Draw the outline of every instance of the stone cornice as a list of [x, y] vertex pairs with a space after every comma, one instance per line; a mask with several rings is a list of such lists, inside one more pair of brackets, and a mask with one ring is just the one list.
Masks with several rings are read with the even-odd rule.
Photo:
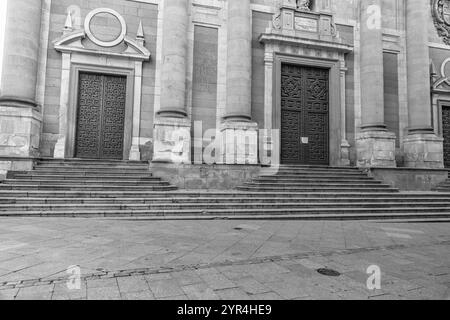
[[86, 38], [86, 34], [84, 30], [78, 30], [73, 32], [68, 33], [57, 39], [53, 42], [55, 50], [64, 53], [78, 53], [94, 55], [100, 55], [121, 58], [126, 58], [139, 61], [146, 61], [150, 59], [151, 55], [150, 51], [143, 46], [138, 41], [134, 40], [127, 36], [126, 35], [123, 42], [127, 45], [127, 49], [124, 51], [119, 53], [106, 50], [91, 49], [84, 47], [81, 41]]
[[293, 36], [271, 33], [262, 33], [259, 38], [259, 42], [266, 44], [270, 43], [274, 43], [287, 45], [294, 46], [300, 46], [306, 48], [318, 49], [338, 52], [343, 53], [348, 53], [353, 52], [353, 46], [346, 44], [315, 39], [305, 38]]

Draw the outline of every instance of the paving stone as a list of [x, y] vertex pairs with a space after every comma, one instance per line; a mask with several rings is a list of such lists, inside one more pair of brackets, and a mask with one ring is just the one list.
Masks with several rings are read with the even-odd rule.
[[171, 274], [172, 278], [181, 286], [184, 286], [203, 282], [203, 281], [198, 275], [198, 274], [193, 271], [187, 270], [189, 271], [185, 271], [175, 272]]
[[52, 297], [52, 300], [65, 300], [86, 299], [87, 297], [87, 289], [85, 281], [81, 282], [80, 289], [69, 289], [66, 283], [59, 283], [55, 284]]
[[146, 281], [150, 281], [167, 280], [172, 279], [172, 277], [171, 273], [159, 273], [155, 274], [145, 275], [145, 278], [148, 280]]
[[54, 286], [52, 285], [46, 285], [44, 286], [37, 286], [20, 288], [17, 294], [16, 300], [50, 300], [51, 298]]
[[87, 299], [90, 300], [120, 300], [121, 298], [120, 293], [117, 287], [117, 286], [102, 287], [98, 287], [90, 288], [88, 285], [87, 294]]
[[200, 276], [206, 283], [206, 284], [214, 290], [218, 290], [222, 289], [233, 288], [237, 287], [237, 284], [228, 279], [223, 275], [219, 273], [212, 273], [208, 274], [204, 274]]
[[8, 289], [4, 290], [0, 290], [0, 300], [14, 300], [19, 290], [20, 289]]
[[283, 300], [283, 298], [279, 295], [273, 292], [266, 292], [268, 293], [264, 293], [252, 295], [249, 297], [253, 300]]
[[155, 298], [153, 294], [148, 290], [144, 291], [130, 292], [123, 293], [121, 294], [121, 298], [127, 300], [155, 300]]
[[117, 287], [117, 279], [115, 278], [107, 278], [105, 279], [88, 280], [87, 282], [87, 285], [88, 289], [95, 288], [114, 287], [118, 288]]
[[308, 295], [304, 289], [302, 288], [302, 284], [300, 283], [295, 283], [289, 282], [282, 281], [278, 282], [274, 282], [266, 283], [265, 285], [272, 289], [272, 291], [276, 293], [285, 299], [293, 299], [301, 297], [307, 297]]
[[215, 293], [223, 300], [249, 300], [249, 295], [245, 293], [242, 289], [236, 288], [232, 288], [230, 289], [226, 289], [216, 290]]
[[117, 280], [121, 294], [128, 293], [137, 292], [148, 291], [150, 290], [145, 277], [143, 276], [135, 276], [133, 277], [123, 277], [117, 278]]
[[187, 297], [191, 300], [219, 300], [219, 296], [217, 296], [213, 289], [207, 286], [207, 285], [203, 283], [201, 284], [196, 284], [185, 286], [182, 287], [183, 290]]
[[148, 284], [152, 293], [153, 293], [156, 298], [160, 298], [171, 297], [185, 294], [179, 285], [175, 280], [157, 280], [155, 281], [148, 281]]
[[167, 300], [171, 301], [176, 300], [189, 300], [187, 296], [185, 295], [180, 295], [172, 297], [159, 298], [156, 300]]
[[237, 283], [238, 283], [239, 287], [243, 289], [246, 292], [253, 295], [262, 293], [266, 293], [272, 290], [255, 279], [251, 277], [247, 277], [245, 278], [239, 279]]

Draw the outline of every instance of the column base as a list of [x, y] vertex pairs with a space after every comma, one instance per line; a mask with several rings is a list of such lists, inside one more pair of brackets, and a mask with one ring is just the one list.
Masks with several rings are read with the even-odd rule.
[[18, 107], [6, 106], [0, 105], [0, 156], [11, 157], [38, 157], [39, 155], [40, 132], [41, 132], [42, 117], [37, 111], [32, 108], [22, 106]]
[[434, 134], [423, 134], [417, 133], [406, 136], [403, 142], [404, 154], [404, 166], [412, 168], [444, 168], [443, 143], [443, 138], [439, 138]]
[[350, 149], [351, 147], [348, 141], [344, 140], [341, 144], [341, 152], [340, 165], [343, 166], [350, 166]]
[[257, 123], [251, 122], [242, 122], [226, 121], [221, 124], [220, 130], [222, 134], [222, 158], [224, 164], [258, 164], [258, 127]]
[[396, 137], [394, 133], [383, 131], [364, 131], [359, 133], [356, 140], [357, 154], [357, 167], [396, 167], [396, 160], [395, 156], [396, 148]]
[[139, 161], [141, 160], [141, 156], [139, 144], [135, 144], [137, 145], [132, 145], [130, 150], [129, 159], [129, 160], [134, 161]]
[[55, 145], [54, 152], [54, 158], [57, 159], [65, 159], [66, 157], [66, 151], [65, 153], [66, 147], [66, 140], [65, 136], [59, 137]]
[[191, 143], [191, 124], [189, 120], [185, 118], [156, 118], [154, 126], [154, 145], [153, 162], [178, 163], [191, 163], [190, 155]]

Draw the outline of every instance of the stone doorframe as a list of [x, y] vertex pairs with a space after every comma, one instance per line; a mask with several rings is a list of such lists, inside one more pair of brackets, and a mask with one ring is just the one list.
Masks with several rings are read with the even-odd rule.
[[123, 159], [128, 161], [132, 144], [133, 112], [133, 95], [129, 92], [133, 92], [134, 84], [134, 70], [124, 68], [104, 67], [100, 67], [77, 64], [72, 64], [71, 70], [69, 102], [67, 111], [67, 115], [65, 147], [65, 158], [74, 158], [75, 156], [77, 121], [77, 115], [79, 92], [79, 79], [80, 73], [93, 73], [114, 76], [125, 76], [127, 80], [126, 93], [125, 115], [124, 124], [124, 142]]
[[[265, 119], [265, 129], [281, 129], [281, 64], [286, 63], [302, 66], [324, 68], [330, 70], [329, 79], [329, 95], [330, 99], [329, 114], [329, 135], [330, 133], [329, 141], [330, 145], [329, 156], [330, 165], [335, 166], [350, 166], [349, 152], [350, 146], [347, 140], [346, 131], [346, 74], [345, 53], [353, 51], [349, 46], [341, 44], [334, 44], [326, 43], [322, 49], [320, 44], [316, 43], [312, 46], [310, 40], [307, 46], [302, 47], [303, 39], [294, 42], [291, 37], [290, 42], [284, 44], [281, 38], [275, 39], [269, 39], [273, 36], [264, 34], [260, 37], [260, 41], [265, 43], [265, 105], [264, 109]], [[266, 146], [263, 148], [274, 150], [281, 150], [281, 135], [277, 135], [277, 141], [271, 142], [278, 145], [270, 146]]]

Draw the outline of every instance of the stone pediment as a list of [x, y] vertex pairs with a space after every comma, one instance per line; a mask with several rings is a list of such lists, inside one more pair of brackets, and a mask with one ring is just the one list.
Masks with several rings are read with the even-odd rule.
[[[74, 30], [72, 27], [70, 14], [68, 15], [63, 35], [59, 38], [53, 41], [54, 47], [57, 51], [65, 53], [79, 53], [93, 55], [109, 56], [119, 58], [127, 58], [140, 61], [145, 61], [150, 59], [151, 55], [150, 51], [144, 46], [144, 37], [142, 23], [139, 26], [137, 33], [136, 40], [126, 35], [126, 25], [124, 19], [117, 13], [110, 9], [97, 9], [90, 12], [86, 18], [84, 29]], [[122, 32], [118, 38], [110, 42], [104, 42], [97, 39], [90, 30], [90, 21], [96, 14], [106, 12], [116, 15], [122, 25]], [[95, 45], [92, 47], [87, 47], [84, 43], [87, 39]], [[121, 47], [125, 48], [119, 51], [112, 49]]]

